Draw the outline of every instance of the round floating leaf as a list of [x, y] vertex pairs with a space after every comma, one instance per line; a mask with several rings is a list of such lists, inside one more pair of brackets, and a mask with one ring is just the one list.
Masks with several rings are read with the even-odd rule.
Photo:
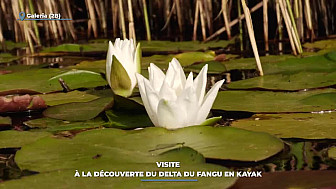
[[98, 98], [100, 98], [99, 97], [93, 94], [90, 94], [86, 92], [79, 91], [75, 90], [77, 91], [73, 91], [65, 93], [52, 93], [40, 95], [39, 96], [43, 98], [47, 105], [51, 106], [69, 103], [76, 102], [86, 102], [94, 100]]
[[83, 61], [78, 64], [74, 66], [70, 66], [65, 68], [66, 69], [77, 69], [88, 70], [93, 71], [99, 73], [104, 73], [105, 75], [106, 69], [105, 71], [106, 64], [106, 60], [104, 59], [105, 60], [88, 61]]
[[98, 118], [91, 120], [79, 122], [79, 121], [76, 122], [64, 121], [56, 119], [48, 118], [41, 118], [37, 119], [31, 120], [24, 122], [24, 124], [32, 128], [39, 128], [47, 130], [45, 131], [54, 132], [65, 131], [78, 130], [102, 127], [106, 122], [104, 121], [100, 118]]
[[206, 61], [208, 62], [198, 63], [185, 67], [184, 71], [187, 72], [193, 72], [198, 73], [207, 63], [208, 65], [208, 74], [218, 74], [227, 71], [225, 65], [223, 63], [216, 61]]
[[27, 89], [43, 93], [52, 91], [61, 90], [63, 89], [60, 85], [56, 86], [57, 85], [50, 86], [48, 83], [48, 79], [49, 79], [54, 76], [61, 73], [61, 70], [57, 69], [32, 69], [34, 70], [29, 70], [25, 71], [12, 73], [10, 74], [0, 75], [0, 80], [3, 82], [0, 82], [0, 92], [3, 91], [18, 89]]
[[167, 69], [169, 64], [173, 58], [174, 58], [178, 59], [182, 66], [188, 66], [193, 64], [196, 62], [200, 62], [209, 61], [214, 59], [214, 57], [211, 53], [201, 52], [187, 52], [185, 53], [181, 53], [176, 55], [172, 54], [166, 55], [155, 55], [148, 57], [143, 57], [142, 60], [142, 68], [147, 69], [148, 66], [149, 68], [150, 63], [153, 63], [162, 69]]
[[332, 92], [334, 93], [329, 93], [317, 94], [303, 99], [300, 101], [304, 104], [311, 105], [322, 104], [336, 104], [336, 92]]
[[244, 119], [233, 122], [232, 125], [234, 127], [253, 131], [262, 132], [266, 132], [278, 137], [285, 138], [292, 138], [315, 139], [336, 139], [336, 113], [314, 114], [307, 113], [305, 114], [271, 114], [269, 115], [257, 114], [252, 117], [248, 119]]
[[63, 120], [72, 121], [82, 121], [91, 119], [95, 117], [100, 113], [106, 109], [112, 106], [113, 102], [113, 98], [111, 97], [107, 97], [103, 98], [100, 98], [89, 102], [73, 103], [63, 104], [50, 107], [42, 113], [46, 116], [46, 117]]
[[109, 121], [105, 126], [108, 127], [112, 127], [126, 129], [130, 129], [146, 127], [153, 126], [153, 125], [147, 114], [148, 113], [142, 112], [144, 113], [131, 112], [127, 111], [129, 112], [116, 111], [108, 110], [110, 111], [106, 111], [106, 115]]
[[10, 117], [4, 117], [0, 116], [0, 126], [3, 125], [11, 125], [11, 121]]
[[94, 87], [107, 85], [107, 83], [100, 74], [95, 72], [83, 70], [73, 70], [69, 71], [53, 77], [48, 80], [50, 86], [58, 86], [60, 87], [59, 79], [62, 78], [66, 84], [67, 84], [70, 89], [85, 88], [90, 88]]
[[[122, 164], [127, 164], [134, 163], [143, 164], [150, 163], [154, 164], [158, 161], [179, 161], [183, 165], [205, 163], [204, 157], [194, 150], [187, 147], [181, 147], [181, 145], [173, 145], [166, 149], [165, 151], [157, 153], [149, 151], [132, 150], [129, 148], [131, 141], [125, 141], [127, 145], [124, 142], [120, 143], [113, 143], [116, 141], [113, 137], [120, 137], [121, 132], [107, 132], [112, 129], [104, 129], [97, 132], [90, 132], [89, 135], [83, 136], [80, 134], [71, 139], [58, 139], [50, 137], [44, 138], [33, 144], [25, 146], [16, 154], [16, 160], [21, 168], [43, 172], [68, 169], [77, 169], [84, 167], [87, 169], [98, 165], [111, 167]], [[31, 154], [33, 158], [24, 158]], [[107, 167], [101, 167], [106, 170]], [[107, 135], [112, 133], [112, 136]], [[139, 144], [135, 143], [136, 147]]]
[[1, 131], [0, 134], [0, 148], [15, 148], [20, 147], [27, 144], [32, 143], [43, 137], [50, 136], [50, 134], [46, 132], [38, 132], [22, 131], [18, 131], [10, 130], [8, 131]]
[[[190, 147], [201, 153], [207, 158], [225, 159], [245, 161], [257, 161], [265, 159], [281, 151], [283, 147], [282, 141], [268, 134], [248, 131], [240, 129], [227, 127], [218, 127], [195, 126], [171, 131], [162, 128], [152, 127], [137, 131], [127, 131], [116, 129], [107, 129], [93, 130], [80, 133], [72, 139], [62, 139], [46, 138], [35, 143], [24, 147], [17, 153], [16, 160], [22, 169], [28, 169], [38, 171], [47, 171], [67, 168], [72, 167], [76, 168], [84, 164], [88, 167], [98, 162], [107, 162], [116, 164], [121, 163], [129, 163], [134, 162], [139, 163], [154, 162], [159, 158], [158, 155], [175, 148], [183, 146]], [[101, 153], [101, 157], [96, 161], [92, 161], [92, 157]], [[36, 158], [25, 158], [32, 156]]]
[[302, 72], [294, 74], [284, 74], [266, 75], [262, 77], [259, 77], [233, 82], [227, 85], [228, 88], [233, 89], [247, 89], [260, 88], [274, 90], [297, 90], [315, 88], [331, 86], [336, 84], [336, 72], [326, 73]]
[[16, 60], [21, 58], [19, 57], [11, 55], [13, 54], [5, 53], [0, 53], [0, 64], [2, 63], [6, 63]]
[[336, 184], [336, 171], [327, 171], [286, 171], [280, 172], [264, 173], [262, 178], [242, 178], [238, 179], [237, 183], [232, 187], [233, 189], [238, 188], [256, 189], [265, 188], [280, 188], [333, 188]]
[[[336, 72], [336, 61], [329, 58], [331, 52], [326, 54], [317, 56], [312, 56], [300, 58], [301, 57], [295, 57], [291, 55], [274, 56], [270, 56], [260, 57], [262, 62], [263, 70], [266, 75], [273, 74], [278, 74], [282, 73], [291, 74], [301, 72]], [[227, 69], [227, 70], [242, 69], [256, 69], [255, 60], [254, 58], [245, 58], [241, 59], [234, 59], [227, 61], [223, 62]]]
[[328, 150], [328, 157], [333, 159], [336, 160], [336, 146], [332, 146], [334, 147], [330, 147]]
[[[316, 100], [319, 99], [326, 98], [330, 98], [329, 93], [334, 93], [336, 90], [334, 89], [323, 89], [325, 90], [320, 90], [296, 92], [287, 93], [281, 92], [257, 91], [225, 91], [219, 92], [212, 109], [224, 110], [229, 111], [238, 111], [261, 112], [309, 112], [325, 110], [334, 110], [336, 106], [335, 104], [330, 104], [328, 100]], [[302, 100], [314, 96], [315, 101], [308, 104], [304, 101], [300, 101]]]

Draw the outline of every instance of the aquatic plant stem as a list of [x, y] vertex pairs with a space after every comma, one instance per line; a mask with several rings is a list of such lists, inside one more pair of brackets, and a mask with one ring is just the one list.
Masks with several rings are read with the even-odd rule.
[[293, 50], [293, 54], [296, 55], [297, 55], [297, 51], [295, 45], [293, 34], [291, 30], [291, 27], [289, 17], [287, 17], [286, 10], [284, 4], [282, 0], [279, 0], [280, 9], [282, 13], [286, 27], [290, 42], [292, 50]]
[[269, 49], [268, 32], [268, 0], [263, 0], [263, 16], [264, 32], [265, 48], [266, 56], [269, 55]]
[[124, 39], [128, 38], [127, 37], [126, 34], [126, 30], [124, 16], [123, 7], [122, 2], [123, 4], [122, 0], [120, 0], [118, 1], [119, 7], [119, 16], [121, 27], [123, 38]]
[[203, 4], [201, 0], [197, 0], [199, 4], [200, 11], [201, 25], [202, 31], [203, 41], [206, 40], [206, 32], [205, 23], [204, 16], [205, 14], [203, 8]]
[[[206, 38], [205, 42], [209, 41], [213, 39], [222, 33], [226, 31], [226, 27], [225, 26], [223, 27], [218, 30], [213, 34], [207, 38]], [[241, 18], [237, 18], [231, 22], [230, 23], [230, 27], [234, 26], [236, 24], [241, 20], [245, 18], [245, 14], [243, 14], [239, 17]], [[262, 7], [263, 3], [264, 2], [259, 2], [258, 4], [251, 8], [250, 12], [252, 13], [253, 12], [257, 10]]]
[[228, 4], [227, 0], [222, 0], [222, 11], [224, 22], [226, 29], [228, 39], [231, 39], [231, 32], [228, 19], [227, 2]]
[[132, 1], [130, 0], [126, 1], [128, 2], [128, 6], [129, 20], [129, 38], [134, 40], [135, 43], [136, 40], [135, 28], [134, 23], [133, 13], [132, 6]]
[[252, 20], [249, 9], [248, 8], [245, 2], [245, 0], [241, 0], [244, 13], [246, 17], [246, 23], [249, 35], [250, 40], [254, 54], [257, 66], [260, 73], [260, 76], [262, 76], [264, 75], [260, 60], [257, 47], [255, 38], [254, 33]]
[[243, 29], [241, 15], [241, 2], [238, 0], [237, 1], [238, 14], [239, 26], [239, 38], [240, 48], [240, 52], [243, 52], [244, 48], [243, 50]]
[[280, 56], [282, 54], [283, 48], [282, 40], [283, 38], [283, 27], [281, 14], [280, 9], [279, 0], [276, 0], [276, 13], [278, 26], [279, 40], [278, 48]]
[[151, 34], [149, 22], [148, 16], [147, 5], [146, 0], [142, 0], [143, 5], [144, 17], [145, 22], [146, 32], [147, 41], [151, 41]]
[[300, 40], [297, 29], [295, 22], [295, 21], [292, 10], [289, 0], [286, 0], [287, 8], [292, 24], [292, 29], [295, 31], [293, 32], [296, 39], [296, 43], [299, 55], [300, 54], [302, 53], [302, 48]]
[[194, 20], [193, 35], [193, 41], [196, 41], [197, 39], [197, 31], [199, 16], [199, 3], [200, 2], [196, 1], [196, 5], [195, 12]]

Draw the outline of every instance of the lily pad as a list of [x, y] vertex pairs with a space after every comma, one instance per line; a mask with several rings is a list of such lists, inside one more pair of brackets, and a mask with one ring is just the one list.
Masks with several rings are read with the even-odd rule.
[[0, 126], [3, 125], [11, 125], [11, 121], [10, 117], [4, 117], [0, 116]]
[[113, 105], [113, 98], [111, 97], [104, 97], [106, 98], [101, 98], [88, 102], [70, 103], [53, 106], [44, 111], [43, 113], [46, 117], [63, 120], [72, 121], [82, 121], [91, 119], [95, 117], [100, 113], [106, 109], [107, 109]]
[[[259, 113], [262, 112], [309, 112], [327, 110], [334, 110], [336, 106], [335, 104], [329, 104], [330, 100], [319, 100], [317, 99], [330, 98], [330, 93], [335, 93], [336, 91], [335, 89], [325, 89], [321, 90], [307, 91], [286, 93], [284, 92], [254, 91], [225, 91], [219, 92], [212, 109], [231, 111], [246, 111]], [[314, 96], [316, 101], [308, 103], [304, 99], [308, 98]]]
[[315, 88], [331, 86], [336, 84], [336, 72], [326, 73], [301, 72], [300, 72], [295, 74], [284, 74], [266, 75], [262, 77], [259, 77], [233, 82], [227, 85], [228, 88], [233, 89], [252, 89], [259, 88], [273, 90], [297, 90]]
[[231, 188], [233, 189], [244, 188], [249, 189], [270, 188], [274, 188], [275, 185], [278, 188], [333, 188], [336, 184], [336, 180], [334, 179], [336, 176], [336, 171], [284, 171], [282, 172], [264, 173], [262, 178], [242, 178], [238, 179], [237, 183]]
[[99, 73], [104, 73], [105, 75], [105, 71], [106, 61], [104, 58], [104, 60], [88, 61], [83, 61], [78, 64], [74, 66], [70, 66], [65, 68], [66, 69], [77, 69], [88, 70]]
[[328, 157], [333, 159], [336, 160], [336, 148], [334, 145], [332, 148], [331, 146], [328, 150]]
[[[4, 43], [5, 43], [5, 46], [7, 50], [19, 49], [20, 48], [27, 47], [27, 43], [25, 42], [15, 42], [6, 40]], [[4, 50], [1, 44], [0, 46], [0, 50]]]
[[50, 133], [44, 132], [38, 132], [22, 131], [18, 131], [10, 130], [8, 131], [1, 131], [0, 134], [0, 148], [15, 148], [20, 147], [27, 144], [32, 143], [43, 137], [50, 136]]
[[[45, 138], [33, 144], [23, 147], [16, 156], [16, 160], [22, 169], [28, 169], [41, 172], [62, 169], [72, 167], [77, 168], [81, 165], [89, 167], [99, 162], [109, 162], [110, 164], [129, 163], [141, 163], [154, 162], [159, 158], [158, 155], [180, 146], [190, 147], [201, 153], [207, 158], [225, 159], [247, 161], [257, 161], [265, 159], [281, 151], [283, 147], [282, 141], [268, 134], [264, 133], [252, 132], [240, 129], [227, 127], [220, 127], [195, 126], [171, 131], [162, 128], [152, 127], [137, 131], [126, 131], [118, 129], [104, 129], [87, 131], [78, 134], [72, 139], [63, 139]], [[93, 161], [91, 158], [97, 154], [102, 154], [98, 161]], [[36, 158], [25, 158], [32, 156]], [[183, 159], [188, 162], [189, 160]]]
[[225, 66], [222, 62], [214, 61], [205, 61], [207, 62], [200, 63], [196, 63], [189, 66], [185, 67], [184, 71], [187, 72], [193, 72], [198, 73], [207, 63], [208, 65], [208, 74], [218, 74], [227, 71]]
[[37, 119], [31, 120], [24, 122], [24, 124], [32, 128], [36, 128], [45, 129], [45, 131], [54, 132], [65, 131], [78, 130], [85, 129], [102, 127], [106, 122], [105, 122], [100, 118], [98, 118], [91, 120], [79, 122], [79, 121], [76, 122], [64, 121], [56, 119], [48, 118], [41, 118]]
[[59, 79], [62, 78], [66, 84], [67, 84], [70, 89], [75, 89], [84, 87], [87, 88], [92, 88], [94, 87], [107, 85], [107, 83], [105, 79], [98, 73], [90, 71], [84, 70], [73, 70], [69, 71], [53, 77], [48, 80], [50, 86], [60, 86]]
[[233, 127], [259, 132], [266, 132], [278, 137], [283, 138], [291, 138], [314, 139], [336, 139], [336, 113], [313, 114], [309, 113], [299, 114], [271, 114], [267, 115], [261, 114], [257, 114], [248, 119], [244, 119], [233, 122], [232, 125]]
[[86, 102], [94, 100], [100, 97], [86, 92], [80, 91], [74, 90], [76, 91], [73, 91], [65, 93], [59, 92], [61, 93], [52, 93], [40, 95], [39, 96], [43, 98], [47, 105], [51, 106], [69, 103], [76, 102]]
[[168, 68], [169, 62], [174, 58], [178, 59], [182, 66], [188, 66], [193, 64], [197, 62], [202, 62], [207, 61], [214, 60], [214, 56], [213, 53], [209, 52], [184, 52], [186, 53], [181, 53], [176, 55], [172, 54], [168, 55], [155, 55], [148, 57], [143, 57], [142, 60], [142, 68], [148, 69], [147, 68], [151, 62], [152, 63], [153, 63], [162, 69], [164, 69]]
[[12, 54], [6, 53], [0, 53], [0, 63], [5, 63], [13, 61], [18, 59], [21, 57], [13, 56]]
[[[105, 85], [107, 84], [105, 80], [98, 74], [96, 73], [92, 75], [90, 74], [88, 75], [84, 73], [78, 72], [78, 74], [72, 74], [72, 72], [66, 72], [59, 69], [30, 69], [30, 70], [12, 73], [10, 74], [0, 75], [0, 80], [2, 81], [0, 84], [0, 92], [12, 90], [23, 89], [30, 89], [28, 90], [44, 93], [63, 90], [61, 86], [58, 82], [56, 78], [49, 82], [48, 80], [56, 76], [61, 77], [71, 89], [93, 87]], [[64, 74], [66, 75], [59, 75]], [[85, 77], [88, 76], [88, 78]]]
[[114, 111], [110, 110], [105, 112], [107, 117], [109, 121], [105, 126], [108, 127], [112, 127], [124, 129], [128, 129], [141, 128], [146, 127], [153, 126], [153, 125], [146, 112], [139, 113], [135, 112], [130, 112]]
[[[330, 58], [334, 52], [330, 52], [325, 54], [316, 56], [302, 57], [302, 58], [289, 55], [275, 56], [269, 56], [261, 57], [261, 61], [263, 69], [265, 75], [274, 74], [290, 74], [297, 73], [302, 71], [307, 72], [336, 72], [336, 61]], [[242, 69], [256, 69], [255, 58], [244, 58], [242, 59], [234, 59], [227, 61], [223, 62], [227, 69], [227, 70]]]

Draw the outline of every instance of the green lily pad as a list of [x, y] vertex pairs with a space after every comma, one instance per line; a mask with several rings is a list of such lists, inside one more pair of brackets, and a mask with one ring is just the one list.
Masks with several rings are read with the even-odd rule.
[[214, 61], [208, 61], [206, 62], [193, 64], [189, 66], [185, 67], [184, 71], [187, 72], [193, 72], [198, 73], [207, 63], [208, 65], [208, 74], [218, 74], [227, 71], [225, 66], [222, 62]]
[[[206, 43], [191, 41], [176, 42], [168, 41], [140, 41], [142, 47], [142, 51], [146, 53], [147, 52], [153, 53], [168, 52], [173, 53], [189, 51], [203, 51], [215, 48], [223, 48], [230, 44], [234, 44], [234, 39], [228, 41], [221, 40], [219, 41], [213, 41]], [[93, 43], [83, 44], [63, 44], [58, 46], [45, 48], [41, 51], [40, 55], [47, 55], [51, 53], [77, 53], [100, 52], [106, 52], [108, 48], [108, 40], [100, 40]]]
[[303, 47], [310, 49], [318, 48], [319, 49], [336, 49], [336, 40], [334, 39], [328, 39], [330, 40], [326, 40], [316, 41], [312, 43], [307, 43], [303, 44]]
[[84, 70], [73, 70], [66, 72], [53, 77], [48, 80], [50, 86], [60, 86], [59, 79], [62, 78], [66, 84], [67, 84], [70, 89], [75, 89], [84, 87], [86, 88], [90, 88], [94, 87], [107, 85], [107, 83], [105, 79], [98, 73], [90, 71]]
[[56, 86], [55, 85], [51, 86], [48, 85], [48, 79], [62, 72], [58, 69], [32, 69], [34, 70], [30, 70], [13, 73], [10, 74], [0, 75], [0, 80], [4, 82], [0, 82], [0, 91], [12, 90], [17, 89], [27, 89], [43, 93], [53, 91], [60, 90], [62, 89], [60, 85]]
[[[0, 80], [4, 82], [0, 82], [0, 92], [12, 90], [22, 89], [26, 89], [37, 92], [44, 93], [63, 90], [56, 77], [50, 81], [48, 80], [56, 76], [61, 77], [71, 89], [93, 87], [105, 85], [107, 84], [105, 80], [97, 73], [93, 74], [87, 74], [82, 72], [78, 72], [78, 74], [71, 74], [74, 72], [66, 72], [59, 69], [29, 69], [29, 70], [2, 75], [0, 75]], [[60, 74], [66, 74], [61, 76]], [[88, 78], [85, 77], [88, 76]]]
[[278, 188], [293, 188], [291, 189], [298, 188], [296, 189], [303, 188], [331, 188], [336, 185], [336, 180], [334, 179], [336, 176], [336, 171], [328, 171], [325, 170], [321, 171], [285, 171], [281, 172], [263, 173], [262, 178], [240, 178], [237, 182], [232, 188], [246, 188], [250, 189], [269, 188], [274, 188], [275, 185]]
[[105, 126], [108, 127], [112, 127], [124, 129], [128, 129], [141, 128], [146, 127], [153, 126], [153, 125], [146, 112], [139, 113], [135, 112], [130, 112], [114, 111], [110, 110], [105, 112], [107, 117], [109, 121]]
[[[275, 56], [269, 56], [261, 57], [261, 61], [263, 69], [265, 75], [274, 74], [279, 74], [281, 73], [286, 74], [290, 74], [297, 73], [302, 71], [307, 72], [336, 72], [336, 61], [330, 58], [334, 52], [330, 52], [325, 54], [316, 56], [302, 57], [302, 58], [289, 55]], [[254, 58], [243, 58], [241, 59], [234, 59], [227, 61], [223, 62], [227, 70], [242, 69], [256, 69], [256, 64]]]
[[38, 119], [30, 120], [23, 123], [26, 125], [32, 128], [36, 128], [43, 129], [46, 131], [51, 132], [70, 131], [75, 130], [89, 129], [101, 127], [107, 123], [100, 118], [97, 118], [92, 120], [82, 121], [83, 122], [78, 121], [74, 121], [72, 122], [68, 121], [64, 121], [56, 119], [48, 118], [40, 118]]
[[[76, 168], [82, 165], [90, 166], [97, 163], [96, 161], [92, 161], [92, 157], [98, 154], [102, 154], [102, 158], [97, 161], [100, 162], [106, 161], [113, 164], [126, 163], [139, 163], [154, 162], [159, 158], [158, 155], [175, 148], [183, 146], [192, 148], [203, 154], [207, 158], [225, 159], [247, 161], [257, 161], [265, 159], [281, 151], [283, 147], [282, 141], [268, 134], [248, 131], [240, 129], [227, 127], [218, 127], [194, 126], [171, 131], [162, 128], [152, 127], [137, 131], [127, 131], [116, 129], [104, 129], [87, 131], [78, 134], [72, 139], [62, 139], [46, 138], [30, 145], [25, 146], [17, 153], [16, 160], [22, 169], [28, 169], [41, 172], [62, 169], [72, 167]], [[32, 156], [36, 158], [25, 158]], [[184, 159], [188, 162], [190, 160]]]
[[11, 130], [7, 131], [1, 131], [0, 134], [0, 139], [1, 137], [0, 144], [0, 148], [15, 148], [20, 147], [24, 145], [32, 143], [43, 137], [50, 136], [50, 133], [44, 132], [38, 132], [22, 131], [18, 131]]
[[53, 93], [38, 95], [43, 98], [47, 105], [51, 106], [69, 103], [76, 102], [86, 102], [94, 100], [98, 98], [100, 98], [99, 97], [93, 94], [90, 94], [86, 92], [80, 91], [74, 90], [76, 91], [73, 91], [65, 93]]
[[3, 125], [11, 125], [11, 121], [10, 117], [4, 117], [0, 116], [0, 126]]
[[221, 40], [217, 41], [212, 41], [205, 43], [200, 42], [196, 41], [183, 41], [179, 42], [165, 41], [141, 41], [142, 48], [143, 52], [175, 52], [194, 51], [198, 51], [202, 50], [203, 51], [215, 48], [223, 48], [229, 45], [234, 43], [234, 39], [228, 41]]
[[6, 53], [0, 53], [0, 63], [5, 63], [13, 61], [18, 59], [21, 57], [13, 56], [12, 54]]
[[266, 132], [278, 137], [285, 138], [292, 138], [315, 139], [336, 139], [336, 113], [312, 114], [308, 113], [298, 114], [268, 114], [270, 115], [257, 114], [248, 119], [244, 119], [233, 122], [232, 125], [233, 127], [259, 132]]
[[71, 103], [58, 105], [50, 107], [42, 113], [46, 116], [46, 117], [63, 120], [72, 121], [82, 121], [91, 119], [95, 117], [100, 113], [106, 109], [112, 106], [113, 102], [113, 98], [111, 97], [104, 97], [106, 98], [101, 98], [88, 102]]
[[88, 61], [83, 61], [76, 65], [67, 67], [64, 69], [78, 69], [87, 70], [99, 73], [104, 73], [105, 75], [105, 71], [106, 61], [104, 58], [104, 60]]
[[308, 97], [301, 100], [300, 102], [304, 103], [302, 104], [311, 105], [322, 104], [336, 104], [336, 92], [332, 92], [330, 93], [326, 93], [318, 94], [311, 96]]
[[193, 64], [197, 62], [202, 62], [207, 61], [214, 60], [214, 55], [211, 54], [213, 53], [207, 52], [184, 52], [186, 53], [181, 53], [176, 55], [172, 54], [166, 55], [155, 55], [148, 57], [143, 57], [142, 60], [142, 68], [146, 69], [148, 68], [150, 63], [153, 63], [162, 69], [167, 69], [169, 64], [173, 58], [174, 58], [178, 59], [182, 66], [188, 66]]
[[[99, 51], [98, 49], [94, 48], [95, 47], [89, 45], [71, 44], [61, 44], [61, 45], [53, 47], [49, 47], [45, 48], [41, 51], [42, 55], [43, 53], [56, 52], [75, 52], [92, 51]], [[106, 46], [107, 48], [107, 45]]]
[[336, 72], [326, 73], [301, 72], [300, 72], [295, 74], [284, 74], [266, 75], [262, 77], [259, 77], [233, 82], [227, 85], [228, 88], [233, 89], [247, 89], [260, 88], [274, 90], [297, 90], [314, 88], [331, 86], [336, 84]]
[[332, 148], [331, 146], [328, 150], [328, 157], [333, 159], [336, 160], [336, 148], [334, 145]]
[[[246, 111], [259, 113], [262, 112], [309, 112], [327, 110], [334, 110], [336, 106], [335, 104], [329, 104], [330, 100], [318, 100], [316, 99], [330, 98], [330, 93], [335, 93], [336, 91], [335, 89], [325, 89], [321, 90], [307, 91], [286, 93], [284, 92], [254, 91], [225, 91], [219, 92], [212, 109], [231, 111]], [[307, 103], [304, 99], [314, 96], [316, 101]]]
[[[27, 47], [27, 43], [25, 42], [19, 42], [7, 41], [7, 40], [3, 43], [5, 43], [5, 46], [7, 50], [19, 49], [20, 48]], [[4, 50], [1, 44], [0, 46], [0, 50]]]

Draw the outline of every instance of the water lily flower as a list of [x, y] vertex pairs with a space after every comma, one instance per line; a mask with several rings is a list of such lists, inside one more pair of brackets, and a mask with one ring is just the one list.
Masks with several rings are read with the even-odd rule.
[[133, 90], [137, 83], [135, 73], [140, 73], [141, 69], [141, 48], [139, 42], [135, 49], [135, 44], [132, 39], [128, 40], [129, 39], [121, 40], [118, 37], [115, 41], [114, 46], [110, 40], [109, 42], [109, 46], [107, 54], [106, 63], [106, 77], [109, 85], [114, 93], [123, 96], [127, 97], [131, 95]]
[[149, 80], [145, 78], [140, 74], [136, 74], [141, 97], [146, 110], [151, 120], [155, 126], [162, 127], [169, 129], [174, 129], [196, 125], [201, 125], [206, 120], [217, 94], [219, 89], [225, 80], [217, 81], [216, 83], [205, 96], [206, 89], [208, 64], [204, 66], [197, 77], [193, 81], [193, 72], [190, 73], [187, 79], [183, 70], [179, 62], [174, 58], [169, 64], [168, 70], [165, 75], [158, 67], [151, 63], [149, 69]]

